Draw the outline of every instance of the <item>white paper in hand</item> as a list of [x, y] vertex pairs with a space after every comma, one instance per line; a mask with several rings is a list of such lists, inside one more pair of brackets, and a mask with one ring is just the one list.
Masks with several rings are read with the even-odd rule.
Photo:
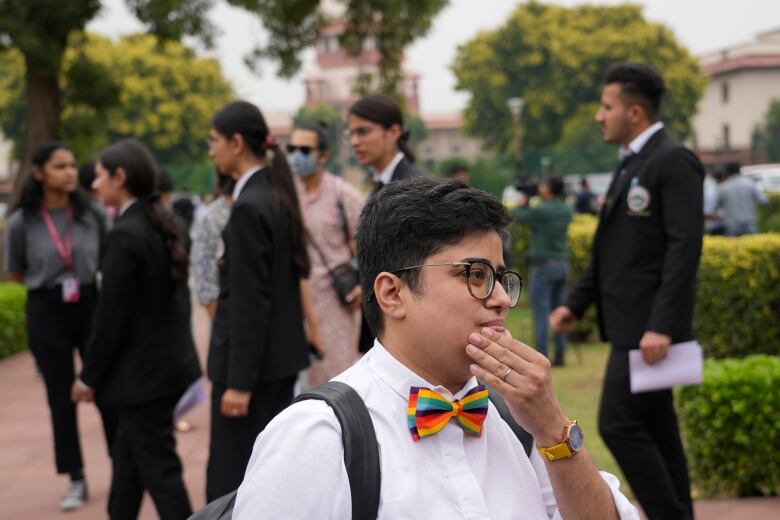
[[638, 393], [671, 388], [676, 386], [701, 384], [703, 358], [702, 349], [699, 343], [695, 341], [690, 341], [671, 345], [665, 358], [651, 365], [646, 363], [643, 358], [640, 350], [630, 350], [629, 355], [630, 383], [632, 393]]

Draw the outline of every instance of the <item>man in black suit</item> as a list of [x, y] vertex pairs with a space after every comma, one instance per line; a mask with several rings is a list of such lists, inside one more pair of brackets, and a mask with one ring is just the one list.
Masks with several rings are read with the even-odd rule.
[[[254, 171], [245, 174], [237, 181], [230, 218], [223, 232], [224, 254], [220, 262], [220, 294], [212, 330], [208, 360], [208, 375], [213, 383], [212, 398], [212, 428], [207, 478], [207, 500], [211, 501], [237, 488], [241, 482], [256, 437], [269, 421], [291, 402], [297, 373], [308, 365], [307, 344], [304, 331], [299, 282], [302, 275], [292, 257], [292, 223], [274, 192], [269, 179], [271, 168], [258, 166]], [[224, 403], [245, 403], [233, 409]]]
[[592, 302], [597, 306], [601, 335], [613, 344], [607, 368], [599, 414], [599, 431], [621, 467], [649, 519], [685, 519], [693, 516], [686, 460], [681, 443], [671, 390], [631, 394], [627, 351], [640, 348], [645, 362], [654, 363], [665, 357], [671, 344], [692, 339], [692, 319], [695, 296], [695, 281], [702, 244], [703, 169], [698, 157], [668, 136], [657, 116], [665, 84], [657, 71], [647, 64], [618, 63], [608, 69], [596, 121], [602, 126], [605, 142], [620, 144], [621, 163], [615, 173], [602, 209], [594, 241], [591, 263], [563, 306], [554, 310], [550, 317], [552, 328], [566, 333]]

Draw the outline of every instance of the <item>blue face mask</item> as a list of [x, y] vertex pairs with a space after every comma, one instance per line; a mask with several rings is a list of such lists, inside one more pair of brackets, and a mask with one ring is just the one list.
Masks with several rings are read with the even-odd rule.
[[317, 169], [314, 156], [314, 152], [305, 155], [301, 151], [297, 150], [288, 155], [288, 162], [293, 173], [298, 176], [304, 177], [308, 177], [314, 174]]

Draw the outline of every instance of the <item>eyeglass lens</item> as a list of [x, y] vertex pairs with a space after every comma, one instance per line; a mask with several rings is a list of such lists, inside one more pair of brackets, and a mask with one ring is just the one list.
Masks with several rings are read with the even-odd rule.
[[[495, 273], [492, 267], [480, 261], [472, 262], [468, 272], [468, 284], [473, 296], [479, 299], [486, 299], [491, 295], [495, 284]], [[522, 286], [522, 282], [517, 274], [512, 272], [504, 272], [499, 279], [504, 290], [510, 298], [510, 306], [514, 306], [518, 300]]]

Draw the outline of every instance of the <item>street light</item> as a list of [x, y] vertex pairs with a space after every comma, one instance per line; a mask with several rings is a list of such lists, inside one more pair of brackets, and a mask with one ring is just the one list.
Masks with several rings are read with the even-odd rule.
[[522, 112], [525, 102], [523, 98], [519, 97], [513, 97], [506, 100], [506, 105], [512, 115], [513, 121], [513, 130], [516, 146], [515, 150], [516, 176], [521, 174], [523, 169], [522, 165], [523, 159], [523, 136], [521, 120]]

